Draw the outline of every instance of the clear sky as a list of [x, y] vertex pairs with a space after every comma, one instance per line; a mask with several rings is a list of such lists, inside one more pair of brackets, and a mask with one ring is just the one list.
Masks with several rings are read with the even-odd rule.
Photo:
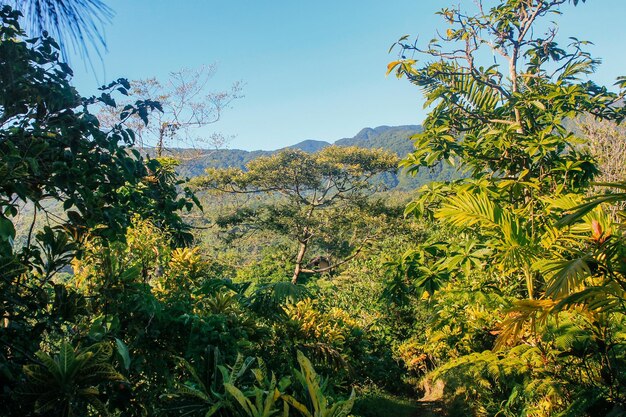
[[[233, 81], [244, 81], [244, 98], [236, 102], [206, 133], [217, 131], [233, 137], [228, 147], [247, 149], [274, 149], [308, 139], [332, 141], [353, 136], [362, 128], [383, 125], [420, 124], [425, 115], [420, 91], [405, 80], [385, 76], [387, 63], [395, 59], [395, 54], [388, 54], [389, 46], [404, 34], [418, 35], [425, 42], [432, 38], [437, 28], [445, 28], [443, 21], [433, 14], [453, 0], [358, 0], [313, 1], [285, 0], [107, 0], [117, 15], [105, 29], [108, 47], [101, 64], [96, 60], [96, 75], [74, 58], [75, 83], [83, 95], [92, 95], [103, 82], [122, 77], [133, 79], [155, 77], [165, 79], [170, 71], [215, 63], [219, 68], [211, 83], [216, 90], [228, 88]], [[560, 34], [594, 41], [591, 53], [603, 59], [603, 64], [593, 78], [597, 83], [612, 84], [617, 76], [626, 74], [626, 26], [623, 22], [626, 11], [626, 0], [588, 0], [585, 5], [564, 8], [565, 15], [558, 18]], [[472, 0], [454, 0], [461, 3], [472, 4]]]

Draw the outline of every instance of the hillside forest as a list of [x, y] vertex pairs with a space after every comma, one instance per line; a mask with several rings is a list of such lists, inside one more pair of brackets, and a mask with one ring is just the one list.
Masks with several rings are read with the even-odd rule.
[[[592, 81], [600, 61], [586, 51], [587, 42], [573, 37], [562, 43], [555, 26], [569, 7], [595, 7], [582, 0], [501, 0], [451, 6], [438, 12], [442, 30], [431, 43], [406, 35], [393, 44], [387, 74], [406, 80], [406, 87], [422, 94], [429, 113], [421, 125], [369, 128], [337, 142], [308, 141], [272, 152], [205, 148], [193, 154], [166, 144], [184, 125], [164, 119], [182, 102], [145, 93], [159, 83], [139, 84], [121, 78], [101, 87], [98, 96], [82, 97], [74, 87], [60, 32], [25, 33], [23, 13], [6, 4], [0, 8], [0, 416], [376, 417], [381, 416], [567, 416], [626, 416], [626, 154], [624, 129], [626, 77], [607, 88]], [[236, 86], [212, 103], [220, 107], [240, 97]], [[156, 149], [141, 146], [149, 128], [161, 136]]]

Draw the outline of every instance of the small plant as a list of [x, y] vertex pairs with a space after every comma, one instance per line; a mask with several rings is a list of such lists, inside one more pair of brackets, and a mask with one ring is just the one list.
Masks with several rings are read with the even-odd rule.
[[297, 356], [301, 371], [293, 370], [298, 380], [306, 390], [313, 409], [312, 411], [292, 396], [283, 394], [282, 398], [287, 404], [293, 407], [306, 417], [344, 417], [348, 416], [354, 404], [355, 398], [354, 390], [353, 389], [350, 396], [347, 400], [331, 403], [326, 395], [320, 385], [320, 380], [311, 363], [302, 352], [298, 351]]
[[[237, 402], [247, 417], [269, 417], [279, 412], [276, 403], [281, 397], [281, 391], [284, 391], [290, 382], [288, 378], [281, 379], [278, 383], [274, 374], [268, 379], [267, 372], [264, 362], [260, 358], [258, 359], [259, 367], [251, 371], [255, 377], [256, 385], [246, 392], [244, 392], [231, 383], [225, 383], [224, 388]], [[288, 413], [288, 408], [284, 406], [283, 410]]]
[[109, 415], [106, 405], [101, 396], [101, 386], [107, 383], [125, 381], [124, 377], [115, 370], [112, 365], [108, 363], [112, 353], [112, 347], [106, 343], [99, 343], [78, 351], [69, 342], [62, 342], [58, 355], [52, 356], [43, 352], [37, 352], [36, 357], [41, 363], [23, 366], [27, 380], [27, 384], [19, 394], [23, 397], [34, 402], [34, 408], [37, 413], [55, 412], [57, 416], [65, 417], [93, 415], [105, 416]]
[[253, 358], [244, 358], [239, 354], [234, 364], [229, 368], [223, 365], [219, 349], [215, 347], [209, 347], [206, 357], [202, 364], [202, 369], [195, 367], [185, 359], [178, 358], [179, 366], [189, 377], [182, 382], [177, 382], [173, 392], [163, 395], [162, 398], [168, 403], [167, 410], [182, 416], [200, 416], [227, 415], [226, 410], [230, 405], [229, 399], [224, 388], [228, 385], [233, 386], [246, 372], [254, 360]]

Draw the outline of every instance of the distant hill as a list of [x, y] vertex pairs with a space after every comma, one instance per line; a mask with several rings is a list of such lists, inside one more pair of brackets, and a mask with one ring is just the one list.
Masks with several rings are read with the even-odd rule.
[[323, 141], [315, 140], [306, 140], [282, 149], [298, 149], [308, 153], [314, 153], [321, 150], [326, 147], [330, 146], [331, 144], [327, 142]]
[[401, 157], [405, 156], [413, 150], [413, 146], [410, 137], [417, 133], [421, 132], [422, 128], [418, 125], [407, 125], [394, 127], [386, 126], [381, 126], [374, 128], [364, 128], [353, 137], [336, 140], [335, 145], [342, 146], [357, 146], [367, 148], [380, 148], [392, 150]]
[[[248, 151], [236, 149], [225, 149], [201, 151], [197, 156], [190, 160], [184, 161], [180, 168], [180, 173], [185, 176], [192, 177], [202, 175], [207, 167], [222, 168], [231, 167], [244, 168], [247, 163], [256, 158], [269, 155], [284, 149], [299, 149], [305, 152], [316, 152], [332, 144], [324, 141], [309, 139], [290, 146], [272, 151]], [[420, 125], [405, 125], [403, 126], [381, 126], [373, 128], [364, 128], [353, 137], [340, 139], [333, 143], [338, 146], [356, 146], [373, 149], [381, 148], [392, 151], [402, 158], [414, 149], [410, 137], [422, 130]], [[454, 171], [446, 167], [438, 167], [437, 169], [423, 171], [413, 178], [400, 172], [396, 175], [386, 175], [378, 179], [386, 184], [388, 188], [413, 189], [433, 180], [448, 179], [456, 175]]]

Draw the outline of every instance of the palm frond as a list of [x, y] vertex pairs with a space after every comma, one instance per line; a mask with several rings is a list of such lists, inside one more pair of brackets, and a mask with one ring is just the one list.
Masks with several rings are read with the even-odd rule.
[[585, 305], [588, 309], [608, 313], [622, 313], [626, 312], [626, 291], [620, 286], [614, 282], [609, 282], [604, 285], [588, 287], [573, 293], [562, 299], [555, 305], [554, 310], [558, 311], [571, 308], [577, 305]]
[[571, 225], [589, 213], [597, 207], [603, 204], [609, 204], [622, 201], [626, 201], [626, 193], [615, 193], [597, 197], [590, 201], [574, 208], [571, 212], [560, 219], [556, 224], [557, 227], [562, 227]]
[[502, 222], [504, 217], [510, 217], [509, 213], [505, 211], [485, 194], [474, 194], [467, 192], [462, 192], [455, 196], [449, 197], [444, 203], [441, 208], [436, 211], [435, 217], [445, 220], [456, 227], [465, 228], [478, 224], [484, 227], [499, 228]]
[[592, 275], [588, 262], [591, 260], [591, 256], [583, 253], [580, 257], [572, 259], [558, 259], [542, 260], [535, 263], [532, 267], [541, 272], [545, 277], [547, 281], [546, 295], [553, 299], [561, 298], [571, 293], [580, 288], [586, 278]]
[[59, 42], [64, 60], [68, 61], [70, 52], [77, 53], [83, 58], [89, 58], [92, 47], [100, 58], [102, 50], [106, 50], [106, 41], [104, 35], [103, 26], [111, 21], [114, 15], [114, 11], [101, 0], [13, 0], [13, 5], [15, 9], [19, 10], [24, 14], [26, 22], [25, 29], [31, 36], [40, 36], [46, 31]]
[[442, 98], [452, 102], [466, 113], [471, 114], [480, 112], [485, 113], [493, 112], [502, 98], [500, 93], [486, 82], [478, 78], [473, 74], [452, 64], [443, 62], [433, 64], [428, 67], [428, 71], [423, 71], [416, 74], [406, 73], [409, 79], [417, 85], [424, 88], [429, 99], [427, 105], [438, 99]]

